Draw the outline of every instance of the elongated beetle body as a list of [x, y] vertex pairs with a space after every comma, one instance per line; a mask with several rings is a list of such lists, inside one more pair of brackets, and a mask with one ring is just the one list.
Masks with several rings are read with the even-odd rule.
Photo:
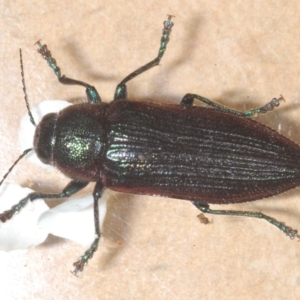
[[[198, 95], [186, 94], [179, 105], [159, 104], [127, 100], [127, 82], [159, 63], [166, 49], [173, 24], [170, 16], [165, 22], [158, 56], [152, 61], [130, 74], [117, 86], [114, 99], [111, 103], [102, 103], [99, 95], [95, 88], [86, 83], [62, 76], [60, 70], [47, 47], [38, 42], [38, 51], [54, 71], [60, 82], [64, 84], [85, 86], [88, 103], [70, 106], [59, 112], [45, 115], [37, 127], [34, 140], [34, 148], [41, 161], [57, 168], [72, 180], [60, 194], [31, 193], [12, 208], [0, 215], [0, 220], [4, 222], [9, 219], [28, 202], [40, 198], [47, 199], [69, 197], [83, 188], [90, 182], [97, 182], [93, 193], [96, 237], [92, 245], [75, 264], [74, 274], [82, 270], [97, 248], [101, 234], [99, 228], [98, 201], [105, 187], [116, 191], [140, 194], [154, 195], [189, 200], [201, 211], [207, 213], [262, 218], [279, 228], [291, 238], [299, 237], [297, 231], [270, 217], [259, 212], [220, 210], [211, 210], [208, 204], [224, 204], [245, 202], [275, 195], [300, 185], [300, 168], [297, 163], [300, 159], [300, 147], [275, 131], [246, 117], [269, 111], [278, 106], [283, 97], [273, 100], [260, 108], [247, 111], [243, 113], [227, 108]], [[194, 99], [204, 102], [208, 107], [193, 106]], [[24, 151], [23, 156], [32, 149]], [[33, 119], [29, 112], [33, 124]]]
[[246, 119], [215, 109], [203, 107], [191, 107], [187, 108], [176, 105], [167, 105], [119, 100], [108, 104], [104, 103], [88, 105], [82, 104], [70, 106], [59, 113], [46, 115], [37, 128], [35, 138], [35, 149], [41, 161], [55, 166], [70, 178], [84, 182], [101, 180], [102, 185], [114, 190], [139, 194], [157, 195], [200, 202], [221, 204], [243, 202], [271, 196], [296, 186], [300, 183], [300, 171], [295, 161], [300, 158], [299, 146], [265, 126], [250, 119]]

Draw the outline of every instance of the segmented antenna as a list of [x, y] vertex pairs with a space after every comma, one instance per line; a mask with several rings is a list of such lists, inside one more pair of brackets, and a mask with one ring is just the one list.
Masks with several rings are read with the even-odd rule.
[[22, 51], [23, 50], [19, 49], [20, 53], [20, 62], [21, 72], [23, 88], [24, 96], [26, 104], [26, 105], [30, 119], [30, 121], [35, 127], [36, 125], [36, 124], [32, 115], [29, 104], [27, 95], [25, 81], [24, 72], [22, 56]]
[[[25, 81], [23, 64], [22, 55], [22, 51], [23, 50], [19, 49], [20, 53], [20, 61], [21, 73], [22, 81], [24, 96], [31, 124], [32, 123], [35, 127], [36, 125], [36, 124], [32, 115], [29, 104], [27, 95]], [[28, 148], [30, 149], [25, 150], [13, 164], [9, 169], [7, 173], [5, 174], [0, 182], [0, 187], [2, 184], [9, 174], [21, 159], [31, 151], [34, 149], [32, 148]]]
[[9, 174], [13, 169], [18, 162], [28, 153], [34, 149], [32, 148], [28, 148], [30, 149], [26, 149], [13, 164], [9, 169], [8, 171], [3, 177], [0, 183], [0, 187], [1, 186], [3, 182]]

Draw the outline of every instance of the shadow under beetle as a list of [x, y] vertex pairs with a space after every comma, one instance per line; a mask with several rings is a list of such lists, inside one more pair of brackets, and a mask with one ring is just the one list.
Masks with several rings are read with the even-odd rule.
[[[275, 195], [300, 185], [300, 167], [296, 162], [300, 161], [300, 147], [290, 140], [264, 125], [247, 118], [255, 114], [261, 114], [271, 110], [283, 100], [282, 96], [257, 109], [241, 112], [227, 108], [198, 95], [186, 94], [179, 105], [159, 104], [131, 101], [127, 99], [126, 83], [138, 75], [157, 65], [165, 52], [173, 24], [170, 15], [164, 24], [158, 56], [123, 79], [117, 86], [113, 101], [109, 104], [103, 103], [96, 89], [87, 83], [69, 78], [61, 74], [60, 70], [46, 45], [37, 42], [39, 52], [53, 70], [61, 83], [69, 85], [80, 85], [86, 88], [88, 103], [70, 106], [57, 113], [46, 114], [37, 126], [34, 141], [34, 149], [42, 163], [53, 165], [72, 180], [60, 194], [31, 193], [10, 209], [0, 214], [0, 221], [5, 222], [22, 209], [29, 200], [33, 201], [39, 198], [48, 199], [69, 197], [85, 187], [91, 182], [97, 182], [93, 193], [94, 203], [94, 218], [96, 237], [92, 245], [74, 265], [73, 275], [82, 270], [97, 249], [100, 238], [98, 201], [105, 187], [116, 191], [140, 194], [154, 195], [189, 200], [203, 213], [251, 217], [264, 219], [278, 228], [291, 238], [300, 237], [296, 231], [275, 219], [259, 212], [220, 210], [211, 210], [208, 204], [222, 204], [237, 203], [255, 200]], [[193, 103], [196, 98], [209, 107], [194, 107]], [[4, 177], [3, 181], [16, 163], [32, 149], [27, 149], [13, 165]], [[24, 86], [26, 105], [28, 106], [21, 59], [22, 78]], [[31, 122], [35, 124], [28, 107]]]

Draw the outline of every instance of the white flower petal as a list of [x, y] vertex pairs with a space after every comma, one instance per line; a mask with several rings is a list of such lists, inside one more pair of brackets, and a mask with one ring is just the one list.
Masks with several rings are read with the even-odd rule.
[[[93, 206], [93, 197], [91, 195], [78, 199], [73, 199], [63, 203], [49, 210], [42, 214], [39, 220], [39, 227], [54, 235], [74, 241], [86, 247], [91, 245], [95, 237], [94, 217]], [[108, 193], [104, 192], [99, 202], [100, 229], [102, 226], [106, 212], [106, 203], [109, 197]]]
[[[19, 249], [26, 249], [43, 243], [47, 237], [49, 233], [60, 237], [72, 240], [86, 247], [90, 246], [94, 240], [95, 234], [93, 204], [93, 197], [90, 195], [85, 197], [69, 200], [51, 209], [46, 204], [43, 200], [37, 200], [27, 203], [25, 207], [18, 213], [4, 223], [0, 223], [0, 250], [10, 251]], [[9, 209], [34, 190], [27, 188], [22, 188], [16, 184], [6, 183], [1, 187], [0, 194], [1, 201], [0, 209], [0, 213]], [[104, 192], [99, 202], [99, 207], [100, 227], [101, 229], [106, 213], [106, 203], [109, 197], [108, 193]]]

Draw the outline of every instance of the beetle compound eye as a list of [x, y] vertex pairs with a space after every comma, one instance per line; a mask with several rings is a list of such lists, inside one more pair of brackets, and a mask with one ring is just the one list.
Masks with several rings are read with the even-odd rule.
[[37, 127], [34, 138], [34, 148], [36, 153], [38, 157], [43, 163], [47, 164], [51, 164], [52, 160], [52, 155], [55, 142], [55, 131], [58, 114], [54, 113], [50, 113], [50, 114], [45, 115], [42, 120]]

